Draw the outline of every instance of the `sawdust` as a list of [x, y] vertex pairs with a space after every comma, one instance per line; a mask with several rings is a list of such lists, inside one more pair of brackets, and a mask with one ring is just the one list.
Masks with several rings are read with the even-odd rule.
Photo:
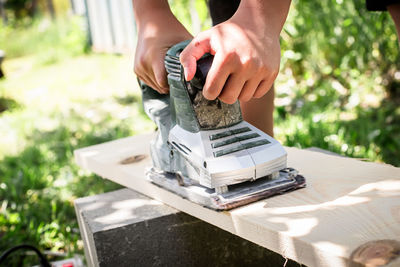
[[205, 130], [209, 129], [213, 129], [227, 127], [239, 123], [242, 119], [239, 102], [231, 105], [222, 102], [218, 99], [214, 100], [208, 100], [203, 96], [202, 91], [198, 91], [192, 103], [199, 123], [201, 128]]

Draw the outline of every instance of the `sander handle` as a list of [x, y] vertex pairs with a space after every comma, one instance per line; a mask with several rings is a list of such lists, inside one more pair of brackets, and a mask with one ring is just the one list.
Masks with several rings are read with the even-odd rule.
[[197, 65], [195, 77], [189, 82], [194, 86], [199, 90], [203, 90], [202, 89], [205, 83], [207, 75], [211, 67], [214, 57], [213, 55], [207, 53], [201, 58], [197, 61]]

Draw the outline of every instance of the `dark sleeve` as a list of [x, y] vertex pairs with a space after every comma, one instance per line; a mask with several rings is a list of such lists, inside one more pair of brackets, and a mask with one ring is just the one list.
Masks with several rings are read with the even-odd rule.
[[385, 11], [387, 10], [387, 6], [394, 4], [400, 4], [400, 0], [366, 0], [366, 6], [369, 11]]

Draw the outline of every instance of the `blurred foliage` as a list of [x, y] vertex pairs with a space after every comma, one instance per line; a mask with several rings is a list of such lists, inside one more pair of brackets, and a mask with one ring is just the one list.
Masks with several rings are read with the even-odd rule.
[[13, 25], [17, 25], [21, 23], [29, 23], [34, 18], [38, 16], [42, 17], [50, 12], [49, 4], [53, 6], [55, 14], [64, 16], [70, 7], [70, 0], [7, 0], [3, 0], [4, 4], [6, 21]]
[[[26, 137], [29, 141], [23, 151], [14, 156], [6, 156], [0, 163], [0, 199], [1, 203], [0, 222], [0, 251], [21, 243], [35, 244], [43, 250], [62, 251], [69, 253], [83, 253], [78, 227], [73, 206], [73, 202], [75, 198], [111, 191], [122, 187], [84, 171], [74, 164], [73, 151], [75, 149], [108, 141], [134, 134], [130, 125], [126, 123], [121, 123], [109, 116], [98, 123], [88, 123], [86, 118], [72, 111], [69, 117], [58, 116], [57, 120], [62, 122], [55, 130], [47, 131], [36, 130]], [[35, 262], [35, 257], [27, 257], [26, 262]], [[17, 265], [12, 258], [7, 266]]]
[[[0, 183], [0, 199], [2, 203], [0, 217], [0, 252], [14, 245], [25, 243], [35, 244], [41, 248], [56, 251], [75, 252], [82, 251], [82, 245], [77, 241], [80, 239], [78, 226], [75, 217], [73, 202], [75, 198], [91, 195], [120, 188], [120, 186], [80, 170], [73, 162], [73, 150], [77, 148], [95, 144], [132, 134], [128, 126], [123, 124], [115, 127], [107, 127], [107, 121], [101, 122], [105, 130], [99, 130], [96, 124], [85, 130], [79, 127], [85, 123], [84, 119], [76, 115], [69, 118], [58, 118], [69, 123], [49, 132], [35, 131], [29, 137], [29, 143], [25, 149], [16, 156], [7, 156], [0, 163], [0, 175], [2, 179]], [[27, 262], [33, 262], [34, 258], [27, 258]], [[10, 260], [9, 264], [16, 263]]]
[[348, 1], [331, 0], [323, 2], [309, 1], [295, 1], [283, 30], [281, 42], [282, 52], [281, 72], [276, 83], [277, 101], [277, 112], [275, 113], [276, 135], [285, 145], [301, 147], [315, 146], [337, 152], [344, 155], [389, 163], [400, 167], [400, 128], [399, 124], [400, 118], [400, 50], [393, 22], [387, 12], [368, 12], [365, 7], [365, 2], [360, 0]]
[[15, 108], [18, 107], [18, 104], [14, 99], [3, 97], [0, 96], [0, 113], [6, 111], [6, 110], [10, 110]]
[[37, 0], [7, 0], [9, 1], [5, 1], [5, 7], [6, 11], [8, 11], [13, 14], [13, 19], [17, 20], [22, 19], [26, 17], [33, 17], [35, 14], [37, 6]]
[[[173, 13], [186, 28], [190, 32], [194, 35], [198, 33], [196, 29], [205, 30], [211, 26], [211, 21], [210, 17], [208, 13], [207, 5], [205, 0], [168, 0], [170, 6]], [[200, 25], [195, 25], [198, 23]]]
[[5, 51], [7, 58], [20, 57], [30, 55], [34, 55], [38, 64], [49, 64], [54, 63], [72, 56], [76, 56], [88, 51], [86, 32], [84, 30], [84, 22], [82, 18], [76, 17], [60, 17], [55, 22], [47, 18], [38, 18], [29, 23], [29, 26], [23, 24], [16, 26], [9, 25], [0, 27], [0, 48]]
[[[83, 147], [152, 130], [155, 126], [144, 116], [136, 80], [132, 73], [131, 59], [110, 55], [98, 55], [84, 52], [85, 41], [80, 19], [72, 17], [59, 17], [57, 21], [51, 22], [46, 18], [36, 20], [28, 29], [18, 26], [14, 29], [20, 38], [11, 38], [12, 27], [2, 28], [0, 42], [6, 48], [7, 56], [3, 65], [7, 78], [0, 80], [0, 152], [0, 252], [15, 245], [27, 243], [37, 246], [42, 250], [65, 252], [69, 255], [76, 253], [83, 254], [83, 245], [80, 236], [73, 205], [74, 198], [102, 193], [120, 188], [120, 186], [81, 169], [74, 164], [73, 150]], [[37, 264], [37, 257], [21, 253], [8, 261], [5, 266], [29, 266]], [[51, 49], [55, 51], [53, 61], [44, 60]], [[49, 24], [44, 32], [35, 34], [42, 23]], [[9, 42], [4, 42], [3, 35]]]
[[316, 81], [314, 87], [322, 83], [327, 79], [336, 80], [348, 89], [352, 89], [351, 81], [366, 73], [370, 76], [382, 76], [382, 83], [388, 91], [394, 81], [394, 73], [400, 69], [400, 62], [399, 58], [400, 52], [393, 22], [387, 12], [368, 12], [365, 7], [365, 2], [361, 0], [348, 1], [332, 0], [321, 2], [308, 0], [295, 2], [282, 35], [283, 66], [291, 69], [297, 81], [312, 79]]

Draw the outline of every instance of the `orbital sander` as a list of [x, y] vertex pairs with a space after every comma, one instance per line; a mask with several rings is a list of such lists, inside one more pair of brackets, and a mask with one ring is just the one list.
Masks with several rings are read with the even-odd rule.
[[254, 126], [243, 120], [239, 102], [232, 104], [226, 104], [218, 99], [208, 100], [202, 95], [202, 90], [213, 59], [213, 55], [207, 54], [197, 61], [197, 70], [194, 78], [190, 81], [185, 81], [183, 68], [178, 57], [190, 41], [184, 41], [170, 48], [165, 56], [165, 65], [168, 75], [169, 95], [160, 94], [139, 80], [142, 91], [143, 106], [147, 115], [154, 121], [158, 128], [156, 138], [151, 142], [150, 150], [153, 166], [146, 171], [146, 176], [151, 182], [193, 202], [215, 210], [226, 210], [238, 207], [264, 198], [302, 188], [306, 186], [305, 178], [294, 169], [287, 167], [287, 153], [279, 142]]

